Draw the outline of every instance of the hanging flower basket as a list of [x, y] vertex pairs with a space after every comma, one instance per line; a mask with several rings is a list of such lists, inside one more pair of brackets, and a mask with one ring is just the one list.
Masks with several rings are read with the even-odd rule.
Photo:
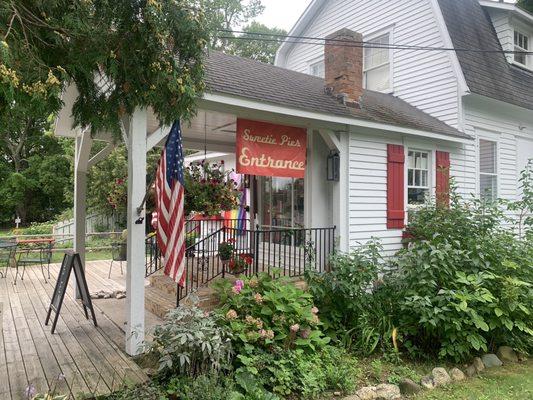
[[187, 216], [196, 213], [205, 217], [220, 216], [221, 212], [233, 210], [238, 206], [240, 193], [236, 188], [237, 184], [229, 177], [229, 173], [223, 171], [222, 164], [201, 162], [203, 163], [194, 163], [185, 169], [185, 211]]

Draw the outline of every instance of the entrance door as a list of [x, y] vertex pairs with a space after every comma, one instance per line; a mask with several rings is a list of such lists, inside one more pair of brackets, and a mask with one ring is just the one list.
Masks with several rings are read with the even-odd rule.
[[260, 224], [265, 230], [280, 228], [300, 228], [304, 226], [304, 180], [300, 179], [279, 177], [259, 177], [259, 197], [258, 199]]

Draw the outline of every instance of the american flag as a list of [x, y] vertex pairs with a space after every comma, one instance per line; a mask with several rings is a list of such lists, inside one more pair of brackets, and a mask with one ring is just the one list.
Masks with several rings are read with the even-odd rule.
[[162, 153], [157, 172], [156, 181], [157, 227], [157, 242], [163, 256], [165, 273], [180, 285], [184, 287], [185, 273], [185, 250], [186, 246], [185, 237], [184, 194], [184, 172], [182, 142], [180, 124], [178, 120], [173, 124]]

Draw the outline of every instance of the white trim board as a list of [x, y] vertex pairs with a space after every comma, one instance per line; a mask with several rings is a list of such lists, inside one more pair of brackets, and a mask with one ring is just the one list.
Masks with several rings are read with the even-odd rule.
[[451, 142], [462, 143], [472, 143], [472, 139], [462, 138], [420, 130], [391, 125], [354, 118], [310, 111], [252, 100], [229, 95], [212, 93], [205, 93], [198, 105], [207, 107], [214, 105], [222, 105], [226, 107], [230, 106], [242, 109], [254, 110], [285, 115], [305, 119], [335, 124], [374, 129], [390, 132], [423, 137]]

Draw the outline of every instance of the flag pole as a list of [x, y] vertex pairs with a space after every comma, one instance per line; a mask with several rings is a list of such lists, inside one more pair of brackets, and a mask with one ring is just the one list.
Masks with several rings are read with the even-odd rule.
[[[156, 170], [151, 180], [147, 190], [141, 203], [137, 208], [137, 215], [139, 216], [141, 215], [151, 190], [151, 189], [155, 182], [157, 174], [157, 170]], [[141, 221], [138, 223], [142, 223], [142, 219]]]
[[[147, 190], [143, 199], [141, 203], [137, 208], [136, 210], [139, 217], [135, 222], [137, 224], [142, 224], [144, 217], [140, 217], [141, 215], [149, 195], [150, 191], [156, 180], [157, 174], [157, 167], [156, 170], [151, 180]], [[171, 134], [167, 134], [167, 136], [165, 142], [165, 147], [167, 143], [170, 135]], [[161, 159], [163, 152], [161, 152], [161, 156], [159, 160], [160, 163]], [[179, 120], [177, 120], [173, 123], [175, 123]]]

